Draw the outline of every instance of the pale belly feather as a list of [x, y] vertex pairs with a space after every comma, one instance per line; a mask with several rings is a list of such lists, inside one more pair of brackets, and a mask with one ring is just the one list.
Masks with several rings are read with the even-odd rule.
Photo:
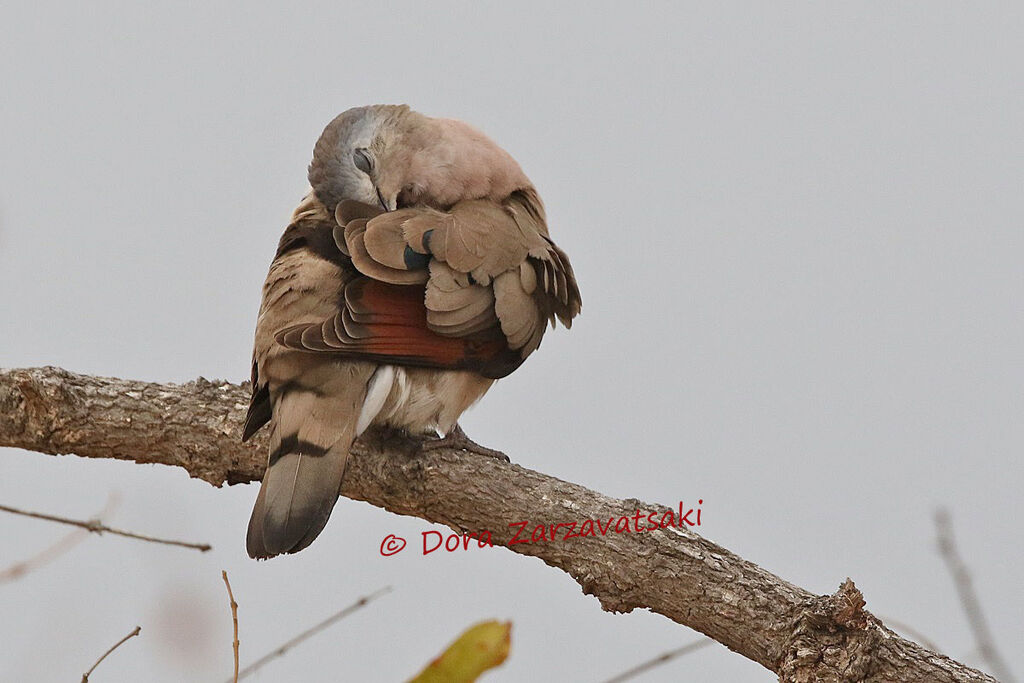
[[371, 381], [356, 430], [361, 433], [367, 425], [383, 425], [403, 429], [415, 434], [439, 432], [443, 435], [449, 432], [463, 413], [486, 393], [495, 381], [468, 371], [380, 366]]

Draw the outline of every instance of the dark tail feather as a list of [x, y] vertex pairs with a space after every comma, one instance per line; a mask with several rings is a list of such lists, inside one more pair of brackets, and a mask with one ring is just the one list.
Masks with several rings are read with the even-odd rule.
[[263, 559], [286, 553], [294, 553], [308, 546], [320, 533], [326, 525], [337, 499], [352, 438], [342, 440], [325, 453], [314, 455], [295, 452], [282, 455], [267, 469], [250, 520], [247, 536], [247, 550], [250, 558]]
[[263, 539], [263, 528], [264, 508], [265, 488], [261, 485], [260, 490], [255, 503], [251, 514], [246, 537], [246, 546], [248, 555], [254, 559], [265, 559], [270, 556], [267, 551]]
[[247, 537], [247, 551], [252, 558], [267, 558], [286, 553], [294, 553], [308, 546], [324, 528], [336, 502], [369, 381], [375, 370], [373, 365], [358, 363], [340, 363], [301, 355], [277, 358], [279, 375], [303, 378], [301, 385], [279, 389], [278, 393], [271, 392], [272, 409], [269, 462], [250, 520]]

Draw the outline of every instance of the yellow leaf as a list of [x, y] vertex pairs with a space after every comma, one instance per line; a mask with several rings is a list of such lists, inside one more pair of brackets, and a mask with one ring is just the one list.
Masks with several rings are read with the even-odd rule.
[[501, 622], [494, 620], [477, 624], [469, 628], [409, 683], [472, 683], [487, 670], [503, 663], [508, 656], [510, 645], [511, 622]]

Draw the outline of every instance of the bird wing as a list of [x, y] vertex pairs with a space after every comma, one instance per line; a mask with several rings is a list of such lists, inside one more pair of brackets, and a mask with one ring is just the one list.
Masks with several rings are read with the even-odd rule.
[[256, 328], [252, 363], [251, 400], [243, 431], [243, 440], [247, 440], [269, 421], [274, 411], [271, 388], [286, 387], [306, 388], [302, 384], [304, 375], [313, 376], [306, 367], [322, 364], [325, 360], [283, 349], [275, 341], [275, 334], [284, 327], [321, 320], [335, 311], [338, 294], [348, 282], [359, 275], [348, 256], [339, 251], [332, 235], [334, 219], [320, 206], [304, 215], [297, 210], [295, 219], [284, 232], [266, 278]]
[[333, 235], [339, 251], [347, 254], [360, 276], [345, 284], [335, 314], [314, 323], [300, 323], [280, 330], [276, 342], [289, 349], [345, 355], [377, 361], [430, 367], [473, 370], [487, 377], [498, 378], [509, 374], [539, 345], [547, 322], [559, 319], [567, 328], [581, 307], [580, 295], [568, 257], [549, 239], [539, 200], [532, 192], [516, 192], [503, 202], [476, 200], [459, 202], [445, 212], [426, 207], [408, 208], [386, 213], [364, 204], [345, 200], [338, 207]]

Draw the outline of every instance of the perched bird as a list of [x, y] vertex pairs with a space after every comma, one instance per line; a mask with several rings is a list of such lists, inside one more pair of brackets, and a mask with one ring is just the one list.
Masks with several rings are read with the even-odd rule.
[[251, 400], [243, 440], [270, 422], [269, 461], [248, 527], [247, 550], [252, 558], [266, 558], [305, 549], [322, 531], [335, 504], [353, 440], [373, 424], [436, 439], [432, 442], [488, 452], [470, 442], [456, 422], [498, 379], [514, 371], [540, 343], [548, 321], [569, 326], [582, 305], [570, 261], [549, 237], [543, 205], [534, 187], [513, 158], [477, 129], [457, 120], [427, 117], [401, 104], [352, 108], [330, 121], [315, 146], [308, 176], [312, 189], [295, 211], [268, 272], [255, 333]]

